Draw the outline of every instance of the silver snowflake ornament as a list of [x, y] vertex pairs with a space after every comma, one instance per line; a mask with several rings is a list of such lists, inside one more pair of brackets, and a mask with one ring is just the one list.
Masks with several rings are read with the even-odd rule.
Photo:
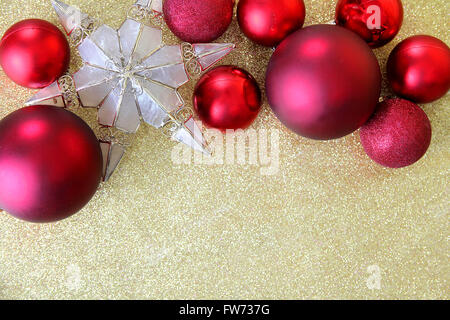
[[[117, 31], [104, 24], [97, 26], [94, 20], [74, 7], [55, 0], [51, 2], [67, 34], [76, 42], [79, 53], [84, 63], [83, 67], [71, 77], [66, 76], [40, 91], [28, 101], [26, 105], [47, 104], [64, 107], [75, 99], [85, 108], [98, 108], [98, 121], [101, 126], [119, 129], [125, 133], [136, 133], [142, 120], [156, 128], [160, 128], [174, 140], [184, 143], [201, 152], [208, 153], [207, 144], [192, 115], [184, 106], [183, 100], [178, 92], [178, 88], [189, 81], [189, 74], [198, 74], [216, 63], [234, 49], [234, 44], [185, 44], [165, 46], [162, 40], [162, 29], [139, 22], [135, 17], [126, 19]], [[109, 178], [119, 163], [125, 151], [125, 146], [114, 139], [102, 139], [101, 143], [105, 162], [104, 171], [105, 181]], [[138, 0], [131, 10], [141, 18], [147, 14], [152, 17], [161, 15], [162, 0]]]

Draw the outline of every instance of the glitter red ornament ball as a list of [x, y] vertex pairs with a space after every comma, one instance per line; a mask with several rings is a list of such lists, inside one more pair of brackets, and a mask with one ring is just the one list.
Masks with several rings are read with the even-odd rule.
[[358, 34], [373, 48], [377, 48], [383, 46], [393, 40], [400, 30], [403, 22], [403, 8], [401, 0], [339, 0], [336, 9], [336, 24], [344, 27]]
[[206, 43], [214, 41], [222, 35], [227, 29], [231, 23], [233, 14], [234, 0], [165, 0], [163, 4], [163, 10], [165, 21], [172, 32], [179, 38], [184, 41], [191, 43]]
[[7, 30], [0, 42], [0, 64], [9, 78], [16, 83], [24, 87], [36, 89], [48, 86], [65, 73], [68, 68], [70, 60], [70, 48], [67, 40], [63, 33], [55, 26], [47, 21], [36, 19], [29, 19], [17, 23]]
[[388, 77], [392, 88], [395, 93], [400, 96], [418, 103], [426, 103], [434, 101], [440, 98], [446, 94], [450, 88], [450, 49], [445, 43], [438, 39], [430, 36], [422, 35], [408, 38], [397, 45], [390, 55], [387, 66]]
[[303, 0], [240, 0], [238, 4], [237, 14], [240, 27], [243, 32], [248, 38], [257, 43], [266, 46], [272, 47], [277, 45], [290, 34], [303, 26], [305, 19], [305, 6]]
[[342, 27], [330, 25], [316, 25], [299, 30], [288, 37], [278, 46], [269, 63], [266, 78], [266, 90], [270, 106], [282, 123], [295, 132], [304, 137], [323, 140], [339, 138], [349, 134], [356, 130], [366, 122], [372, 114], [378, 102], [381, 88], [381, 73], [377, 59], [370, 48], [362, 39], [352, 32]]
[[361, 128], [360, 133], [361, 140], [364, 148], [369, 157], [381, 165], [392, 168], [399, 168], [411, 165], [419, 160], [426, 152], [430, 144], [432, 133], [430, 121], [424, 111], [417, 105], [409, 101], [396, 98], [398, 99], [390, 99], [378, 104], [377, 108], [372, 118]]
[[33, 106], [20, 109], [12, 113], [0, 121], [0, 208], [20, 219], [33, 222], [53, 222], [67, 217], [75, 213], [88, 203], [98, 188], [102, 175], [102, 156], [99, 142], [91, 129], [82, 119], [65, 109], [49, 106]]
[[242, 69], [231, 66], [220, 66], [208, 72], [200, 79], [195, 88], [193, 100], [195, 110], [202, 121], [206, 126], [222, 130], [231, 129], [243, 129], [249, 126], [256, 118], [261, 108], [261, 93], [258, 85], [256, 81], [249, 73]]

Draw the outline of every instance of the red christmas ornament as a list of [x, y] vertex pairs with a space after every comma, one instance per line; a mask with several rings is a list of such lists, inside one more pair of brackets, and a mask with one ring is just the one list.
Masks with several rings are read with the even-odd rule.
[[220, 37], [227, 29], [231, 23], [233, 14], [234, 0], [165, 0], [163, 4], [163, 9], [165, 21], [172, 32], [179, 38], [184, 41], [191, 43], [208, 43], [213, 41]]
[[98, 140], [88, 125], [81, 119], [72, 113], [61, 108], [46, 106], [32, 106], [15, 111], [0, 122], [0, 207], [16, 217], [30, 222], [51, 222], [66, 218], [75, 213], [88, 203], [98, 188], [102, 175], [102, 155]]
[[238, 4], [237, 14], [240, 27], [243, 32], [248, 38], [257, 43], [266, 46], [272, 47], [277, 45], [290, 34], [303, 26], [305, 19], [305, 6], [303, 0], [240, 0]]
[[419, 160], [426, 152], [430, 144], [432, 133], [431, 125], [427, 116], [423, 110], [415, 104], [409, 101], [396, 98], [398, 99], [390, 99], [378, 104], [377, 108], [372, 118], [361, 128], [360, 133], [361, 140], [364, 148], [369, 157], [381, 165], [392, 168], [399, 168], [411, 165]]
[[418, 103], [426, 103], [434, 101], [440, 98], [446, 94], [450, 88], [450, 49], [443, 41], [430, 36], [420, 35], [411, 37], [401, 42], [392, 52], [389, 58], [387, 66], [388, 77], [393, 90], [398, 95]]
[[35, 19], [30, 19], [19, 22], [12, 26], [4, 35], [0, 43], [0, 63], [4, 71], [12, 81], [20, 85], [29, 88], [36, 89], [45, 87], [51, 84], [58, 78], [63, 75], [68, 68], [70, 60], [70, 49], [66, 38], [62, 32], [55, 26], [47, 21]]
[[243, 129], [249, 126], [255, 119], [260, 111], [261, 103], [261, 93], [258, 85], [255, 79], [246, 71], [236, 67], [230, 66], [220, 66], [208, 72], [200, 79], [195, 88], [193, 100], [195, 109], [201, 120], [208, 126], [222, 130], [231, 129]]
[[344, 27], [358, 34], [373, 48], [377, 48], [383, 46], [393, 40], [400, 30], [403, 20], [403, 8], [401, 0], [339, 0], [336, 9], [336, 24]]
[[372, 51], [363, 40], [352, 32], [338, 26], [326, 25], [317, 25], [302, 29], [289, 36], [278, 46], [271, 59], [267, 70], [266, 81], [266, 88], [269, 104], [282, 123], [295, 132], [305, 137], [323, 140], [339, 138], [349, 134], [356, 130], [366, 122], [372, 114], [379, 99], [381, 87], [381, 74], [378, 62]]

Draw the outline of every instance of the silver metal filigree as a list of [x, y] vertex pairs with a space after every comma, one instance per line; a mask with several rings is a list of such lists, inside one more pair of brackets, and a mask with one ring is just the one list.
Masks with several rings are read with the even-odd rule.
[[60, 88], [62, 95], [64, 101], [67, 108], [76, 108], [80, 106], [80, 104], [74, 83], [72, 76], [71, 77], [68, 73], [58, 79], [59, 88]]
[[162, 26], [163, 23], [162, 18], [162, 0], [139, 0], [135, 4], [131, 6], [128, 12], [127, 17], [143, 23], [149, 23], [156, 26]]
[[[53, 4], [62, 24], [69, 35], [78, 30], [82, 35], [78, 50], [85, 65], [71, 77], [65, 77], [40, 91], [28, 101], [26, 105], [49, 104], [65, 107], [68, 103], [73, 104], [78, 98], [82, 107], [98, 108], [98, 121], [101, 126], [116, 128], [128, 134], [136, 132], [140, 126], [141, 120], [163, 131], [176, 141], [184, 143], [201, 152], [209, 153], [207, 144], [190, 111], [186, 112], [183, 101], [178, 92], [178, 88], [189, 81], [189, 75], [197, 75], [219, 61], [234, 49], [234, 44], [186, 44], [165, 46], [162, 41], [162, 29], [147, 25], [134, 19], [127, 18], [117, 31], [106, 25], [95, 25], [88, 15], [57, 0], [52, 0]], [[138, 0], [134, 6], [143, 15], [151, 13], [160, 14], [162, 7], [162, 0]], [[125, 151], [125, 146], [119, 142], [102, 137], [103, 143], [109, 143], [109, 152], [119, 146]], [[119, 164], [114, 162], [107, 162], [108, 166]]]

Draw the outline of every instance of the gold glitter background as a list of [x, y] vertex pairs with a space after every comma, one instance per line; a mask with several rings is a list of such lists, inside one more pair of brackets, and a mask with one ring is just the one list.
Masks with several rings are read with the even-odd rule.
[[[369, 298], [449, 298], [449, 187], [450, 99], [448, 95], [437, 102], [423, 106], [433, 125], [433, 139], [428, 153], [420, 162], [408, 168], [393, 170], [380, 167], [365, 155], [357, 133], [336, 141], [320, 142], [304, 139], [290, 132], [275, 118], [266, 102], [253, 128], [280, 129], [280, 170], [277, 175], [262, 176], [259, 167], [250, 165], [176, 165], [172, 163], [171, 152], [175, 144], [151, 127], [143, 125], [112, 179], [102, 187], [85, 209], [67, 220], [53, 224], [39, 225], [22, 222], [4, 213], [0, 213], [0, 298], [52, 299], [56, 298], [105, 299], [204, 299], [249, 298], [254, 299]], [[405, 15], [403, 29], [394, 41], [376, 52], [383, 70], [389, 53], [400, 40], [415, 34], [431, 34], [450, 44], [449, 29], [450, 2], [446, 0], [403, 0]], [[263, 90], [265, 69], [272, 51], [253, 44], [244, 38], [235, 19], [229, 30], [218, 42], [235, 42], [238, 48], [221, 63], [242, 66], [254, 75]], [[0, 10], [0, 35], [11, 25], [24, 18], [42, 18], [59, 25], [49, 0], [2, 0]], [[112, 27], [119, 27], [134, 0], [71, 0], [72, 4]], [[0, 70], [0, 118], [21, 107], [34, 92], [15, 85]], [[336, 0], [306, 0], [308, 25], [327, 22], [333, 19]], [[368, 266], [377, 266], [380, 271], [380, 289], [368, 289]], [[186, 102], [190, 104], [195, 79], [180, 91]], [[88, 123], [95, 124], [95, 111], [81, 111]], [[81, 62], [74, 51], [70, 70], [76, 71]], [[175, 37], [165, 30], [165, 43], [177, 43]]]

